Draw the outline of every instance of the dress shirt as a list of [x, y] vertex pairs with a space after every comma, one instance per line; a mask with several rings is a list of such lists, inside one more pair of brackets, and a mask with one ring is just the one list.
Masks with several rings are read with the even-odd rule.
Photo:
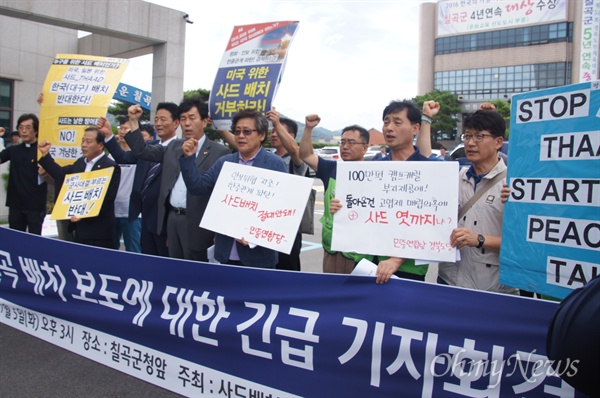
[[[182, 173], [180, 172], [171, 192], [169, 201], [171, 206], [174, 208], [181, 208], [185, 209], [187, 206], [187, 188], [183, 179]], [[198, 145], [196, 155], [197, 157], [200, 150], [206, 139], [206, 135], [202, 135], [204, 136], [198, 141]]]

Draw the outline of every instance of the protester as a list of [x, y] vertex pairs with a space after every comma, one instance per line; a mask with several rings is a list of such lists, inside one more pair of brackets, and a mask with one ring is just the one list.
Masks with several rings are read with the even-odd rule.
[[[316, 172], [316, 176], [322, 181], [325, 189], [324, 198], [324, 213], [320, 220], [322, 224], [323, 267], [323, 273], [338, 273], [347, 274], [351, 273], [357, 262], [364, 258], [372, 261], [374, 256], [365, 254], [333, 251], [331, 247], [333, 228], [333, 215], [331, 211], [331, 203], [335, 195], [335, 191], [337, 167], [337, 161], [323, 159], [314, 153], [312, 142], [312, 131], [319, 123], [321, 119], [318, 115], [312, 114], [305, 117], [305, 129], [300, 143], [299, 152], [300, 158]], [[368, 131], [359, 125], [346, 126], [342, 131], [340, 146], [341, 157], [343, 161], [362, 161], [368, 147], [369, 135]]]
[[46, 172], [56, 180], [64, 181], [66, 174], [86, 172], [113, 167], [114, 170], [98, 215], [94, 217], [80, 218], [73, 216], [70, 220], [69, 229], [74, 231], [75, 241], [82, 244], [107, 248], [113, 248], [116, 225], [114, 209], [114, 204], [120, 181], [120, 167], [104, 153], [104, 135], [95, 127], [89, 127], [85, 129], [81, 147], [83, 156], [76, 160], [74, 164], [60, 167], [49, 153], [52, 144], [45, 140], [40, 143], [38, 148], [42, 156], [39, 162]]
[[578, 390], [593, 397], [600, 397], [600, 364], [598, 357], [600, 350], [600, 276], [596, 276], [584, 286], [571, 292], [559, 305], [548, 329], [546, 345], [546, 351], [553, 368], [562, 379]]
[[[179, 159], [182, 174], [189, 192], [193, 195], [203, 195], [210, 196], [225, 162], [229, 162], [287, 173], [285, 162], [279, 157], [265, 150], [261, 145], [268, 135], [268, 122], [267, 118], [254, 109], [242, 109], [236, 113], [232, 120], [232, 129], [239, 152], [224, 156], [216, 161], [212, 167], [205, 172], [200, 172], [196, 166], [197, 162], [198, 150], [201, 145], [198, 139], [194, 137], [189, 138], [182, 146], [183, 154]], [[215, 237], [215, 259], [221, 263], [262, 268], [274, 268], [278, 261], [278, 252], [265, 247], [250, 245], [244, 238], [236, 239], [217, 233]]]
[[10, 138], [11, 140], [6, 144], [6, 148], [13, 146], [19, 145], [21, 142], [20, 135], [19, 131], [13, 131], [11, 134]]
[[[458, 227], [451, 234], [451, 244], [460, 250], [460, 260], [455, 263], [447, 263], [443, 262], [439, 264], [439, 281], [450, 285], [482, 290], [519, 295], [519, 290], [499, 283], [499, 263], [504, 205], [501, 201], [501, 192], [506, 179], [506, 166], [497, 153], [501, 149], [505, 131], [505, 120], [498, 112], [489, 110], [478, 110], [464, 120], [465, 132], [462, 136], [467, 158], [473, 165], [461, 169], [459, 177], [459, 208], [463, 214], [459, 214]], [[475, 202], [469, 202], [478, 191], [480, 196]]]
[[[128, 110], [131, 133], [126, 133], [125, 138], [133, 153], [138, 158], [162, 164], [162, 169], [158, 202], [158, 211], [157, 234], [163, 231], [163, 221], [166, 219], [169, 257], [208, 262], [207, 249], [214, 243], [214, 232], [198, 227], [206, 208], [210, 195], [190, 195], [181, 174], [178, 159], [185, 139], [175, 139], [167, 145], [146, 145], [139, 128], [139, 121], [142, 111], [140, 105], [133, 105]], [[160, 120], [154, 120], [159, 137], [163, 129], [176, 129], [179, 123], [186, 138], [194, 138], [199, 142], [195, 165], [199, 172], [205, 172], [222, 156], [231, 152], [226, 147], [210, 140], [204, 134], [204, 129], [209, 123], [208, 106], [198, 98], [183, 100], [177, 109], [178, 115], [161, 111]]]
[[448, 152], [447, 154], [447, 150], [444, 146], [440, 146], [439, 151], [440, 149], [440, 153], [437, 157], [442, 160], [448, 160], [447, 157], [447, 156], [449, 156]]
[[[128, 164], [117, 161], [121, 170], [121, 179], [115, 203], [116, 230], [115, 237], [114, 248], [119, 251], [122, 237], [126, 252], [130, 252], [141, 253], [141, 220], [138, 216], [132, 219], [129, 218], [129, 210], [133, 187], [136, 174], [136, 163]], [[122, 116], [118, 118], [119, 124], [118, 130], [123, 133], [129, 129], [128, 124], [128, 117]], [[121, 136], [114, 137], [124, 152], [130, 152], [130, 148]], [[106, 136], [103, 131], [105, 138], [105, 146], [106, 144]]]
[[[104, 134], [106, 148], [119, 165], [132, 164], [136, 165], [128, 207], [128, 221], [137, 220], [141, 212], [140, 241], [140, 252], [147, 254], [168, 257], [166, 226], [163, 225], [161, 233], [157, 233], [158, 194], [160, 189], [160, 178], [162, 167], [161, 163], [155, 163], [140, 159], [138, 160], [131, 151], [125, 151], [113, 137], [113, 133], [107, 118], [101, 117], [98, 123], [99, 130]], [[153, 127], [148, 124], [143, 124], [140, 129], [147, 145], [166, 145], [177, 137], [171, 123], [162, 124], [161, 119], [173, 120], [171, 111], [177, 113], [177, 104], [164, 102], [157, 105], [155, 121], [160, 128], [159, 140], [153, 140], [155, 132]], [[119, 135], [123, 135], [130, 130], [128, 116], [125, 122], [120, 125], [125, 128], [119, 128]]]
[[[380, 161], [429, 161], [431, 153], [430, 128], [433, 118], [439, 110], [439, 103], [432, 101], [425, 101], [421, 112], [411, 101], [391, 101], [383, 112], [383, 132], [386, 143], [390, 148], [390, 155]], [[393, 274], [401, 278], [419, 280], [424, 281], [428, 268], [428, 264], [416, 265], [414, 259], [406, 259], [394, 257], [386, 258], [380, 256], [376, 274], [376, 283], [387, 283]], [[417, 137], [417, 146], [412, 144]]]
[[[308, 169], [308, 165], [299, 157], [299, 147], [295, 140], [298, 129], [296, 122], [287, 118], [281, 118], [279, 112], [274, 108], [267, 112], [266, 116], [272, 122], [273, 128], [271, 135], [271, 146], [276, 149], [275, 154], [281, 157], [287, 165], [289, 173], [300, 176], [306, 176]], [[302, 234], [299, 228], [290, 253], [289, 254], [279, 253], [279, 259], [276, 268], [285, 270], [300, 271], [301, 269], [300, 254], [302, 246]]]
[[[10, 146], [0, 152], [0, 163], [11, 162], [8, 179], [6, 205], [9, 209], [9, 228], [34, 234], [41, 235], [43, 222], [46, 214], [47, 184], [39, 173], [37, 157], [39, 120], [36, 115], [29, 113], [19, 116], [17, 123], [17, 127], [21, 144]], [[6, 130], [0, 126], [0, 137], [4, 136]]]
[[386, 147], [385, 145], [381, 145], [380, 148], [380, 152], [375, 155], [372, 160], [380, 160], [388, 156]]
[[[395, 160], [400, 161], [426, 161], [430, 159], [425, 156], [431, 154], [431, 144], [429, 140], [431, 121], [439, 109], [439, 104], [434, 101], [426, 101], [423, 105], [423, 115], [413, 103], [408, 101], [393, 101], [384, 109], [383, 116], [384, 125], [383, 129], [384, 137], [390, 149], [389, 155], [378, 160], [385, 161]], [[428, 264], [416, 265], [414, 260], [395, 257], [375, 256], [370, 256], [372, 261], [377, 262], [376, 283], [387, 283], [393, 274], [404, 279], [424, 280], [428, 269]], [[338, 198], [333, 198], [330, 204], [330, 211], [333, 215], [343, 206]], [[417, 147], [412, 144], [417, 137]], [[426, 134], [418, 134], [422, 129]], [[422, 148], [422, 154], [419, 148]]]

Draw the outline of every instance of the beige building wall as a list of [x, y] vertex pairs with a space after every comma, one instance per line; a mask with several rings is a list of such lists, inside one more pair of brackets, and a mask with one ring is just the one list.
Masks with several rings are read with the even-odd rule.
[[[0, 78], [13, 81], [12, 125], [22, 113], [39, 113], [39, 107], [36, 101], [52, 61], [57, 53], [71, 53], [128, 58], [153, 53], [152, 99], [154, 104], [163, 101], [179, 102], [183, 95], [184, 60], [186, 23], [182, 12], [140, 0], [117, 1], [106, 0], [49, 1], [45, 0], [0, 0]], [[0, 217], [6, 217], [8, 212], [5, 206], [6, 196], [4, 184], [0, 184]], [[78, 30], [93, 33], [78, 40]], [[8, 173], [8, 164], [0, 165], [0, 174]], [[4, 127], [11, 131], [15, 129], [14, 125]]]

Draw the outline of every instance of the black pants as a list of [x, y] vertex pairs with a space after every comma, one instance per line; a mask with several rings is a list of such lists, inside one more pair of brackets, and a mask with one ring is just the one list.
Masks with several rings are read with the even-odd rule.
[[169, 254], [167, 244], [166, 226], [167, 225], [163, 226], [162, 233], [159, 235], [154, 232], [151, 232], [144, 224], [143, 217], [142, 220], [142, 226], [140, 243], [141, 245], [141, 252], [144, 254], [154, 255], [164, 257], [169, 257]]
[[275, 268], [283, 270], [301, 271], [300, 255], [302, 244], [302, 234], [298, 231], [290, 253], [291, 254], [279, 253], [279, 258], [278, 263]]
[[12, 208], [9, 208], [9, 228], [34, 234], [41, 235], [42, 227], [46, 213], [46, 211], [34, 210], [20, 210]]

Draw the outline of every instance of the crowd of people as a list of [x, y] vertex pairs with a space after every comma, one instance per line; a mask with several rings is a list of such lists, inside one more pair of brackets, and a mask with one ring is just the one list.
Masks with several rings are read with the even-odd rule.
[[[122, 236], [126, 251], [206, 262], [209, 248], [214, 245], [214, 259], [224, 264], [300, 271], [301, 230], [297, 232], [291, 254], [284, 254], [199, 227], [211, 194], [224, 163], [229, 162], [303, 176], [310, 167], [323, 182], [325, 211], [322, 219], [323, 272], [349, 274], [360, 260], [367, 259], [377, 264], [376, 283], [385, 283], [394, 275], [407, 279], [424, 280], [429, 267], [412, 259], [332, 251], [333, 216], [343, 205], [335, 196], [337, 162], [319, 157], [313, 152], [312, 131], [321, 122], [317, 114], [306, 115], [305, 130], [299, 145], [296, 140], [298, 126], [293, 120], [282, 118], [275, 108], [263, 114], [253, 109], [242, 109], [233, 117], [231, 131], [218, 131], [226, 145], [210, 140], [203, 131], [211, 123], [207, 104], [195, 97], [179, 103], [164, 102], [157, 104], [154, 125], [139, 123], [143, 111], [139, 105], [129, 106], [128, 115], [118, 118], [118, 134], [114, 135], [107, 117], [99, 117], [97, 125], [86, 128], [81, 145], [82, 157], [70, 166], [60, 166], [51, 158], [49, 141], [37, 142], [39, 122], [34, 114], [21, 115], [17, 124], [20, 143], [8, 147], [0, 153], [1, 162], [11, 161], [7, 201], [10, 228], [40, 234], [46, 211], [47, 175], [53, 179], [58, 193], [66, 174], [109, 168], [114, 170], [100, 213], [95, 217], [82, 218], [70, 217], [59, 230], [59, 236], [82, 244], [119, 249]], [[503, 117], [492, 109], [483, 109], [466, 118], [463, 139], [466, 155], [473, 165], [460, 171], [459, 224], [450, 237], [451, 243], [462, 252], [458, 263], [440, 263], [438, 283], [518, 295], [518, 290], [499, 284], [499, 254], [501, 238], [503, 204], [500, 199], [507, 168], [497, 155], [504, 139], [505, 123]], [[392, 101], [382, 110], [383, 133], [389, 152], [382, 149], [377, 161], [423, 161], [440, 160], [431, 155], [430, 124], [441, 107], [436, 101], [426, 101], [420, 110], [412, 101]], [[361, 126], [351, 124], [342, 130], [340, 145], [341, 158], [345, 161], [362, 161], [369, 144], [369, 132]], [[274, 153], [263, 149], [269, 134]], [[177, 138], [177, 128], [182, 130], [183, 138]], [[479, 199], [485, 191], [485, 200]]]

